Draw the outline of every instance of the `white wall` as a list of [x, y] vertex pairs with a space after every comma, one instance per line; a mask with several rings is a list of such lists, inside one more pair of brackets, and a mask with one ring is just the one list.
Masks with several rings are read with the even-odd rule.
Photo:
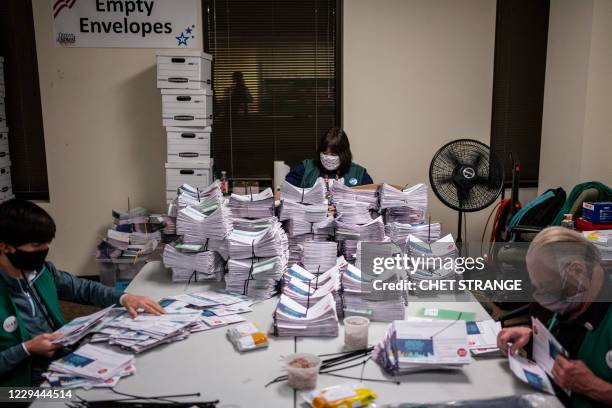
[[[355, 160], [366, 167], [376, 182], [383, 181], [400, 184], [429, 182], [428, 175], [429, 164], [435, 152], [448, 141], [461, 138], [473, 138], [488, 144], [490, 138], [496, 7], [496, 0], [346, 0], [344, 4], [344, 77], [343, 90], [344, 126], [349, 136]], [[429, 198], [432, 220], [441, 221], [446, 232], [456, 233], [457, 213], [445, 207], [431, 192]], [[468, 240], [480, 240], [485, 221], [490, 209], [468, 215]], [[523, 198], [533, 197], [535, 191], [527, 191]]]
[[586, 181], [597, 180], [612, 185], [612, 162], [609, 157], [612, 146], [612, 122], [610, 116], [610, 107], [612, 103], [612, 49], [609, 42], [612, 37], [612, 0], [551, 0], [543, 121], [539, 186], [541, 190], [551, 187], [561, 186], [569, 192], [575, 184]]
[[105, 228], [112, 222], [111, 209], [126, 209], [129, 196], [132, 206], [143, 206], [155, 211], [164, 211], [165, 193], [165, 136], [161, 122], [161, 96], [156, 88], [155, 49], [67, 49], [54, 47], [51, 4], [50, 0], [32, 0], [37, 48], [50, 196], [50, 202], [42, 205], [55, 218], [58, 228], [57, 237], [52, 246], [50, 258], [60, 267], [77, 274], [97, 274], [94, 258], [96, 244], [105, 233]]

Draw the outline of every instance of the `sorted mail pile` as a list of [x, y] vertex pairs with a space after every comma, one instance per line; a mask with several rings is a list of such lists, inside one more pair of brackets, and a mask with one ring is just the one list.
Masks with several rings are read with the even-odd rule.
[[338, 303], [337, 299], [340, 282], [340, 265], [343, 261], [341, 257], [339, 263], [333, 267], [320, 274], [315, 274], [296, 264], [292, 265], [283, 276], [282, 283], [282, 293], [307, 308], [316, 303], [329, 294], [332, 294]]
[[178, 235], [182, 235], [184, 242], [193, 243], [204, 243], [207, 239], [222, 240], [231, 232], [232, 228], [231, 213], [228, 207], [222, 205], [220, 206], [216, 204], [208, 208], [200, 210], [190, 207], [186, 207], [178, 211], [176, 225], [176, 230]]
[[150, 214], [146, 209], [139, 207], [126, 212], [120, 212], [113, 209], [113, 225], [107, 231], [106, 237], [98, 244], [96, 259], [100, 261], [134, 261], [138, 259], [145, 260], [157, 249], [158, 245], [162, 240], [161, 230], [165, 227], [163, 216]]
[[287, 234], [289, 243], [289, 264], [300, 263], [303, 261], [304, 243], [308, 241], [314, 241], [323, 242], [328, 240], [333, 234], [333, 217], [328, 216], [328, 209], [327, 205], [307, 205], [284, 200], [281, 207], [279, 217]]
[[427, 208], [427, 186], [422, 183], [417, 184], [411, 187], [399, 190], [389, 184], [383, 183], [379, 188], [380, 209], [385, 209], [386, 223], [397, 222], [407, 224], [421, 224], [425, 222], [425, 215]]
[[286, 337], [300, 336], [335, 337], [338, 335], [338, 319], [336, 309], [336, 303], [333, 294], [329, 293], [315, 303], [305, 306], [301, 304], [285, 294], [281, 294], [278, 304], [273, 316], [274, 321], [273, 326], [273, 332], [275, 336]]
[[263, 192], [245, 195], [231, 194], [228, 204], [232, 214], [234, 217], [249, 218], [262, 218], [274, 216], [274, 196], [271, 189], [267, 187]]
[[357, 249], [357, 245], [359, 241], [382, 242], [385, 237], [383, 218], [380, 216], [375, 219], [365, 224], [361, 225], [344, 223], [341, 218], [336, 221], [336, 227], [335, 240], [341, 242], [340, 251], [347, 261], [353, 261], [356, 259]]
[[329, 241], [321, 242], [310, 240], [303, 242], [303, 252], [302, 263], [307, 270], [317, 274], [324, 272], [331, 268], [336, 264], [338, 243]]
[[280, 222], [274, 217], [255, 220], [237, 219], [234, 228], [228, 238], [229, 251], [228, 272], [225, 277], [226, 289], [231, 292], [238, 293], [258, 299], [270, 298], [276, 294], [278, 282], [285, 271], [287, 266], [288, 248], [288, 240]]
[[[344, 262], [340, 268], [339, 311], [342, 317], [357, 315], [366, 317], [373, 321], [382, 321], [387, 322], [404, 319], [407, 300], [407, 293], [402, 290], [375, 290], [373, 286], [373, 275], [364, 273], [359, 267]], [[389, 273], [383, 274], [375, 277], [382, 283], [388, 284], [390, 283], [397, 284], [403, 278], [399, 273], [392, 271]], [[375, 243], [376, 247], [372, 248], [373, 254], [367, 256], [372, 257], [381, 256], [390, 257], [389, 248], [391, 244]], [[382, 245], [382, 251], [377, 247]]]
[[342, 199], [340, 200], [334, 199], [334, 203], [338, 217], [343, 222], [349, 224], [366, 224], [371, 221], [378, 214], [371, 209], [371, 204], [366, 202], [352, 201]]
[[404, 224], [397, 222], [393, 222], [385, 224], [385, 231], [392, 241], [402, 248], [405, 247], [406, 238], [410, 235], [428, 243], [440, 239], [441, 227], [439, 223], [423, 224]]
[[457, 320], [445, 320], [425, 321], [411, 320], [402, 320], [392, 322], [387, 330], [383, 339], [376, 345], [372, 355], [373, 360], [386, 372], [393, 375], [400, 375], [417, 371], [447, 369], [458, 369], [471, 362], [468, 338], [465, 321]]
[[423, 296], [427, 295], [431, 296], [436, 294], [437, 291], [420, 289], [429, 286], [420, 284], [421, 281], [446, 279], [451, 279], [456, 277], [454, 259], [457, 257], [458, 249], [451, 234], [449, 234], [436, 241], [429, 243], [423, 241], [413, 235], [409, 235], [406, 240], [406, 253], [410, 259], [412, 264], [412, 268], [409, 277], [416, 285], [415, 295]]
[[325, 184], [322, 178], [318, 178], [313, 187], [309, 188], [303, 188], [294, 186], [285, 180], [281, 185], [281, 200], [291, 201], [297, 203], [318, 205], [327, 204], [326, 197], [326, 191]]
[[345, 202], [355, 202], [367, 204], [370, 210], [378, 210], [379, 208], [378, 192], [375, 190], [355, 189], [351, 188], [340, 182], [334, 182], [330, 188], [330, 190], [334, 204], [340, 201]]
[[47, 372], [41, 374], [45, 380], [40, 386], [45, 387], [82, 388], [114, 387], [122, 377], [135, 373], [134, 355], [115, 351], [108, 348], [90, 344], [86, 344], [75, 351], [51, 363]]
[[222, 281], [225, 265], [223, 259], [217, 252], [209, 250], [203, 245], [199, 244], [193, 244], [175, 243], [166, 245], [164, 250], [163, 259], [164, 266], [172, 269], [172, 278], [173, 282], [183, 282], [207, 280], [213, 280]]

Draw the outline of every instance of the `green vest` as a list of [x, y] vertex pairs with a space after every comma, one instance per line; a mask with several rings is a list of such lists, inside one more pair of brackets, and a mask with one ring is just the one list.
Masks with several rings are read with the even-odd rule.
[[[301, 162], [304, 166], [305, 170], [300, 188], [310, 188], [314, 185], [316, 181], [321, 175], [319, 166], [312, 159], [308, 159]], [[352, 162], [349, 170], [344, 174], [338, 176], [344, 178], [344, 182], [346, 186], [351, 187], [362, 185], [363, 180], [363, 176], [365, 173], [365, 169], [359, 165]]]
[[[6, 286], [0, 278], [0, 325], [0, 350], [5, 350], [15, 345], [21, 344], [31, 338], [25, 327]], [[35, 281], [34, 286], [47, 309], [53, 321], [58, 327], [62, 326], [65, 322], [61, 312], [55, 284], [51, 273], [46, 265]], [[0, 376], [0, 387], [22, 387], [31, 385], [31, 359], [27, 358], [23, 362], [10, 372]], [[15, 317], [17, 324], [17, 328], [11, 332], [5, 330], [5, 322], [11, 317]]]
[[[591, 370], [596, 376], [611, 384], [612, 382], [612, 369], [608, 365], [607, 360], [612, 363], [612, 307], [608, 307], [608, 311], [596, 330], [592, 331], [588, 331], [578, 352], [577, 359], [583, 361]], [[574, 393], [571, 398], [573, 407], [592, 407], [591, 403], [584, 396]], [[611, 356], [607, 356], [609, 352]]]

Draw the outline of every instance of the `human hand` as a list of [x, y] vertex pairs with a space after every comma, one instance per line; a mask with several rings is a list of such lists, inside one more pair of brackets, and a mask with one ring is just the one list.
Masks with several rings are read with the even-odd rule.
[[61, 333], [44, 333], [36, 336], [29, 340], [24, 343], [25, 347], [30, 355], [41, 355], [47, 357], [52, 357], [58, 349], [62, 348], [62, 344], [54, 344], [53, 340], [63, 337]]
[[[497, 346], [505, 356], [510, 352], [511, 354], [515, 354], [517, 350], [525, 346], [529, 341], [531, 337], [531, 329], [526, 327], [513, 327], [509, 328], [505, 328], [500, 331], [497, 338]], [[510, 347], [508, 347], [508, 343], [512, 343]]]
[[137, 309], [142, 309], [146, 312], [156, 315], [160, 315], [165, 313], [165, 310], [157, 303], [148, 297], [129, 294], [122, 295], [121, 304], [125, 307], [132, 318], [137, 318]]
[[570, 360], [558, 353], [552, 371], [553, 379], [557, 385], [566, 390], [582, 394], [587, 395], [595, 388], [598, 388], [597, 385], [602, 380], [594, 374], [584, 362], [580, 360]]

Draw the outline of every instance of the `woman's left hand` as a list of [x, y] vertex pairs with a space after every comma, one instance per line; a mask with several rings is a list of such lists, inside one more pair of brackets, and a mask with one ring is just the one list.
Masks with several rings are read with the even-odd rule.
[[552, 369], [552, 373], [555, 383], [563, 389], [582, 394], [587, 395], [601, 379], [597, 377], [583, 361], [579, 360], [570, 360], [558, 354], [555, 360], [555, 363]]

